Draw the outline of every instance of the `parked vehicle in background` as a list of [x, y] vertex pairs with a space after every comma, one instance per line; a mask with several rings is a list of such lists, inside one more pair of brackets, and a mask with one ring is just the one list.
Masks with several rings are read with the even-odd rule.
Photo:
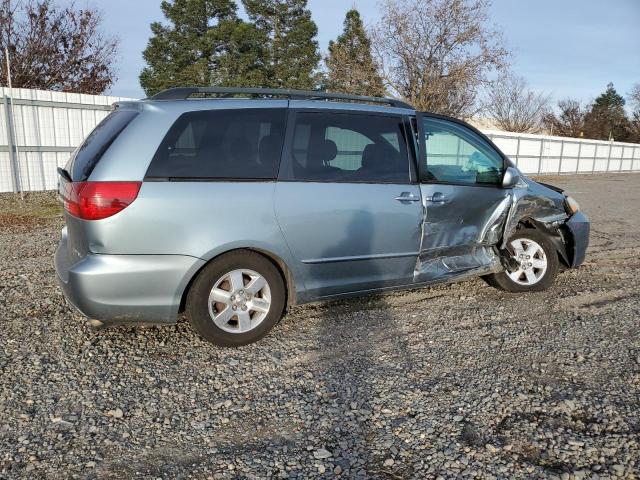
[[93, 131], [60, 172], [60, 195], [64, 202], [66, 223], [56, 255], [56, 268], [64, 294], [82, 314], [105, 323], [173, 323], [184, 309], [194, 328], [207, 340], [228, 347], [254, 342], [268, 333], [290, 305], [460, 280], [480, 275], [506, 291], [525, 293], [550, 287], [559, 269], [580, 266], [588, 244], [589, 222], [575, 201], [560, 190], [525, 178], [487, 137], [463, 121], [418, 111], [397, 100], [311, 92], [255, 89], [179, 88], [163, 92], [146, 101], [117, 103], [115, 110]]

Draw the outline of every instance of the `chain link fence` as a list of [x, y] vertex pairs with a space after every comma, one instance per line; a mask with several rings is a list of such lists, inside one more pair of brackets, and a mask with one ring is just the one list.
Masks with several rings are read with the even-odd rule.
[[[57, 188], [57, 167], [65, 165], [70, 155], [95, 126], [108, 114], [114, 102], [133, 99], [120, 97], [91, 95], [23, 89], [14, 89], [11, 93], [8, 88], [0, 87], [0, 192], [10, 192], [52, 190]], [[640, 171], [640, 145], [627, 143], [599, 141], [495, 131], [484, 132], [513, 160], [524, 173], [538, 175], [561, 174], [590, 174], [606, 172]]]

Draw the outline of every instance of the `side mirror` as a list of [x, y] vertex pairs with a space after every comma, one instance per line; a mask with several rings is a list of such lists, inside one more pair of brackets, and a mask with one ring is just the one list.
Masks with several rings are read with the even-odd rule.
[[503, 177], [502, 184], [502, 188], [513, 188], [519, 183], [520, 179], [520, 174], [517, 169], [512, 167], [508, 167], [505, 172]]

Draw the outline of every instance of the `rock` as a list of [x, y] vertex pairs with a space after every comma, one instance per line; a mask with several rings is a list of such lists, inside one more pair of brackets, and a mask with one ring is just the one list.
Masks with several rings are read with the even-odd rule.
[[119, 408], [117, 408], [113, 410], [109, 410], [107, 413], [107, 415], [117, 419], [123, 418], [124, 414], [122, 410]]
[[619, 477], [623, 477], [625, 473], [625, 468], [624, 466], [619, 464], [615, 464], [612, 468], [613, 468], [614, 474]]
[[314, 458], [319, 459], [326, 459], [331, 457], [333, 453], [323, 448], [321, 448], [316, 450], [313, 454]]

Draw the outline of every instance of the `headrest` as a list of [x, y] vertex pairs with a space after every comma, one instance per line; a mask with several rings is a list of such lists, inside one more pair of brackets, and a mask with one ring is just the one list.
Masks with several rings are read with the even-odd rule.
[[324, 161], [328, 162], [336, 158], [338, 151], [336, 143], [331, 140], [325, 139], [320, 141], [317, 147], [319, 153], [322, 157]]
[[309, 163], [313, 165], [325, 164], [331, 161], [336, 158], [338, 151], [336, 144], [331, 140], [323, 139], [316, 142], [309, 153]]
[[370, 144], [365, 147], [362, 156], [362, 168], [374, 169], [379, 168], [385, 161], [383, 150], [379, 145], [375, 144]]

